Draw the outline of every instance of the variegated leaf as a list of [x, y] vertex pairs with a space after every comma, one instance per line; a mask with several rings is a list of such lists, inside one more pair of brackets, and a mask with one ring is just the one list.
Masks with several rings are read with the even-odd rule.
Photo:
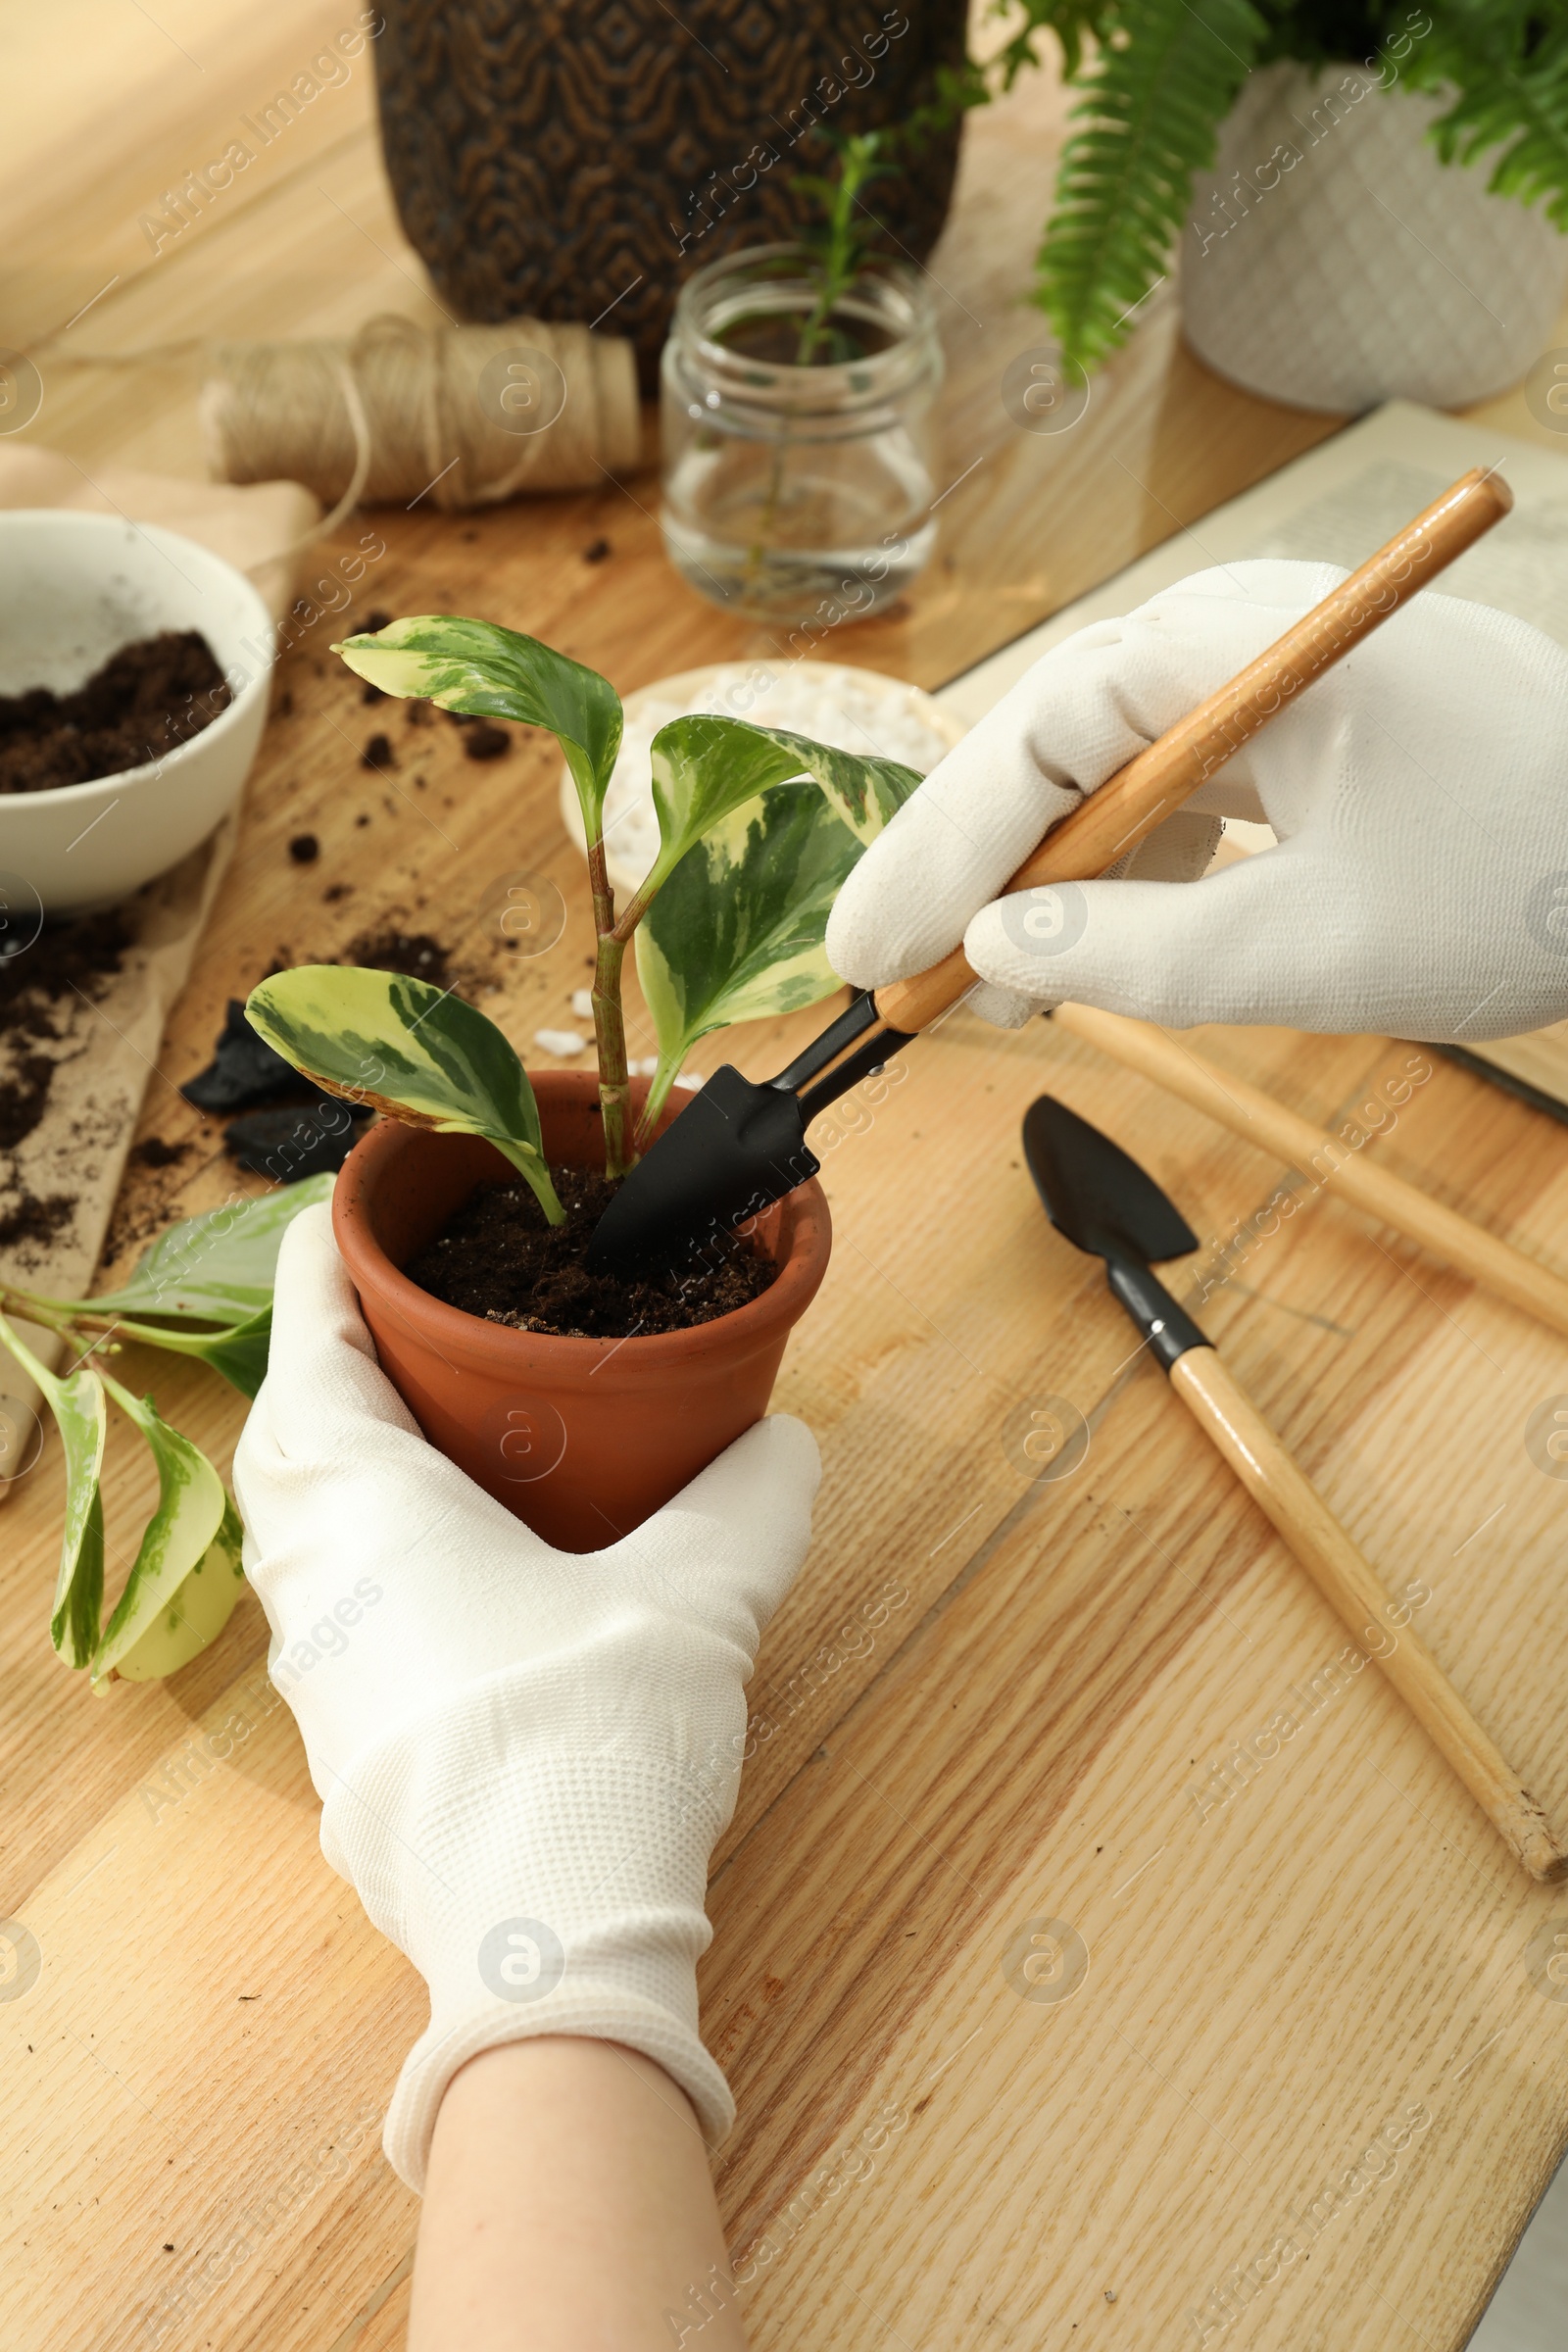
[[244, 1320], [214, 1330], [199, 1330], [187, 1325], [155, 1325], [123, 1317], [116, 1326], [116, 1339], [131, 1340], [204, 1362], [217, 1371], [245, 1396], [254, 1399], [267, 1373], [272, 1313], [270, 1302]]
[[66, 1508], [60, 1559], [51, 1617], [51, 1639], [67, 1664], [76, 1669], [88, 1664], [99, 1638], [104, 1567], [104, 1537], [100, 1482], [107, 1427], [107, 1409], [103, 1385], [95, 1369], [84, 1365], [62, 1380], [42, 1365], [2, 1315], [0, 1340], [37, 1386], [49, 1405], [61, 1435], [67, 1481]]
[[231, 1501], [215, 1538], [165, 1606], [161, 1608], [128, 1648], [120, 1654], [112, 1670], [121, 1679], [133, 1682], [162, 1679], [185, 1665], [217, 1637], [230, 1617], [244, 1584], [241, 1554], [244, 1530]]
[[822, 945], [831, 906], [862, 847], [811, 782], [774, 786], [716, 825], [682, 858], [650, 907], [635, 937], [639, 976], [658, 1035], [660, 1061], [643, 1120], [650, 1125], [692, 1046], [706, 1034], [741, 1020], [773, 1016], [808, 1005], [840, 987]]
[[[166, 1616], [187, 1581], [205, 1560], [232, 1508], [217, 1470], [191, 1442], [161, 1418], [151, 1398], [138, 1398], [107, 1373], [100, 1375], [110, 1395], [139, 1429], [153, 1452], [159, 1475], [159, 1504], [147, 1525], [126, 1584], [91, 1657], [92, 1683], [98, 1690]], [[194, 1639], [186, 1654], [193, 1656], [204, 1641]], [[212, 1618], [211, 1608], [199, 1611], [202, 1623]], [[222, 1594], [222, 1586], [215, 1576], [213, 1592]], [[177, 1621], [172, 1621], [167, 1631], [177, 1634]], [[233, 1591], [222, 1595], [232, 1607]]]
[[869, 846], [897, 810], [924, 779], [919, 772], [880, 757], [852, 753], [782, 730], [759, 728], [786, 755], [800, 759], [800, 771], [809, 775], [862, 849]]
[[916, 772], [884, 760], [846, 753], [794, 734], [713, 714], [696, 714], [671, 721], [657, 734], [652, 745], [652, 794], [661, 829], [661, 853], [643, 887], [643, 894], [659, 889], [695, 843], [766, 788], [809, 777], [834, 812], [863, 848], [921, 781]]
[[157, 1316], [234, 1325], [247, 1324], [271, 1303], [277, 1255], [285, 1230], [304, 1207], [331, 1198], [335, 1177], [324, 1173], [254, 1198], [234, 1201], [173, 1224], [144, 1251], [125, 1286], [111, 1294], [78, 1302], [79, 1310], [122, 1316]]
[[274, 976], [253, 990], [245, 1010], [251, 1023], [276, 1052], [324, 1090], [440, 1132], [475, 1134], [489, 1139], [528, 1181], [552, 1224], [564, 1218], [545, 1162], [537, 1107], [527, 1076], [513, 1047], [492, 1021], [462, 999], [408, 976], [353, 967], [306, 965]]
[[604, 677], [532, 638], [491, 622], [447, 614], [400, 618], [378, 633], [356, 636], [333, 646], [353, 671], [391, 696], [427, 699], [452, 711], [509, 719], [549, 729], [561, 745], [574, 780], [590, 843], [600, 838], [604, 798], [620, 746], [623, 715], [618, 696]]

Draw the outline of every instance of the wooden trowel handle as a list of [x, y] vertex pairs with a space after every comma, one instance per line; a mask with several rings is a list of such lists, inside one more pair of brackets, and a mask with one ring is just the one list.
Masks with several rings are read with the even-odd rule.
[[1538, 1801], [1527, 1790], [1409, 1625], [1410, 1606], [1391, 1603], [1375, 1572], [1302, 1473], [1279, 1437], [1243, 1392], [1212, 1348], [1201, 1346], [1180, 1355], [1171, 1369], [1171, 1383], [1367, 1655], [1371, 1656], [1529, 1872], [1543, 1882], [1560, 1882], [1568, 1872], [1568, 1854]]
[[[1224, 764], [1262, 726], [1511, 510], [1513, 495], [1499, 476], [1478, 468], [1466, 473], [1244, 670], [1114, 774], [1050, 833], [1004, 887], [1007, 895], [1045, 884], [1094, 878], [1119, 859]], [[877, 990], [879, 1016], [894, 1028], [911, 1034], [928, 1026], [966, 993], [977, 977], [959, 947], [926, 971]]]

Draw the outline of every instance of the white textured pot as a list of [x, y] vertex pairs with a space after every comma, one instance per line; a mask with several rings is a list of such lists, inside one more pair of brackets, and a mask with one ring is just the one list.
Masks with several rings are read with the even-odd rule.
[[1516, 383], [1552, 340], [1568, 276], [1568, 241], [1538, 211], [1486, 191], [1488, 166], [1444, 166], [1423, 133], [1445, 103], [1437, 96], [1380, 87], [1377, 73], [1352, 64], [1319, 71], [1283, 62], [1251, 74], [1221, 130], [1215, 170], [1199, 177], [1182, 249], [1181, 287], [1185, 339], [1205, 365], [1250, 391], [1308, 411], [1360, 412], [1394, 396], [1450, 408]]

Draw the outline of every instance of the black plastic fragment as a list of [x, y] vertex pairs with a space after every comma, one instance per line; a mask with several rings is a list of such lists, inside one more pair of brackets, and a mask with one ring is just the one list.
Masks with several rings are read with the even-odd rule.
[[322, 1173], [336, 1173], [366, 1130], [371, 1116], [335, 1098], [318, 1099], [305, 1107], [254, 1111], [232, 1121], [225, 1130], [224, 1148], [241, 1168], [286, 1185]]
[[271, 1049], [246, 1020], [244, 1004], [238, 1000], [228, 1000], [224, 1026], [217, 1041], [213, 1062], [179, 1089], [185, 1100], [201, 1110], [219, 1112], [237, 1110], [257, 1102], [301, 1100], [316, 1092], [311, 1083]]

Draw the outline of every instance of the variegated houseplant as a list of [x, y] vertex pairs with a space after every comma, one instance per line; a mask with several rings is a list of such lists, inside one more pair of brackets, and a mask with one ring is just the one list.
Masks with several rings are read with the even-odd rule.
[[[562, 746], [583, 818], [597, 946], [592, 999], [608, 1177], [622, 1177], [651, 1137], [675, 1077], [698, 1039], [733, 1023], [803, 1008], [840, 987], [822, 948], [829, 909], [852, 865], [920, 780], [914, 770], [721, 715], [682, 716], [663, 726], [652, 744], [652, 792], [660, 828], [660, 851], [638, 889], [618, 911], [607, 864], [602, 811], [622, 737], [621, 702], [607, 679], [538, 641], [488, 621], [436, 615], [401, 619], [335, 648], [359, 675], [387, 695], [427, 700], [450, 711], [547, 728]], [[525, 1177], [551, 1224], [564, 1218], [545, 1158], [533, 1094], [519, 1059], [497, 1026], [462, 1000], [412, 978], [350, 967], [305, 966], [262, 982], [246, 1006], [250, 1021], [275, 1050], [321, 1087], [422, 1126], [488, 1137]], [[659, 1061], [636, 1131], [632, 1129], [621, 982], [625, 952], [635, 939], [639, 977], [657, 1034]]]
[[[53, 1645], [68, 1665], [88, 1671], [96, 1692], [115, 1680], [162, 1679], [189, 1661], [222, 1629], [238, 1596], [242, 1579], [239, 1519], [217, 1470], [195, 1445], [162, 1418], [151, 1396], [137, 1397], [110, 1373], [105, 1362], [129, 1340], [205, 1362], [250, 1397], [266, 1372], [275, 1260], [283, 1232], [295, 1214], [330, 1192], [331, 1177], [318, 1177], [256, 1199], [236, 1200], [172, 1227], [146, 1251], [122, 1290], [84, 1300], [65, 1300], [0, 1285], [0, 1343], [35, 1383], [60, 1431], [66, 1473], [65, 1520], [51, 1622]], [[111, 1399], [145, 1439], [158, 1470], [159, 1494], [120, 1597], [104, 1621], [105, 1531], [101, 1480]], [[73, 1358], [63, 1375], [44, 1366], [7, 1317], [60, 1335]]]

